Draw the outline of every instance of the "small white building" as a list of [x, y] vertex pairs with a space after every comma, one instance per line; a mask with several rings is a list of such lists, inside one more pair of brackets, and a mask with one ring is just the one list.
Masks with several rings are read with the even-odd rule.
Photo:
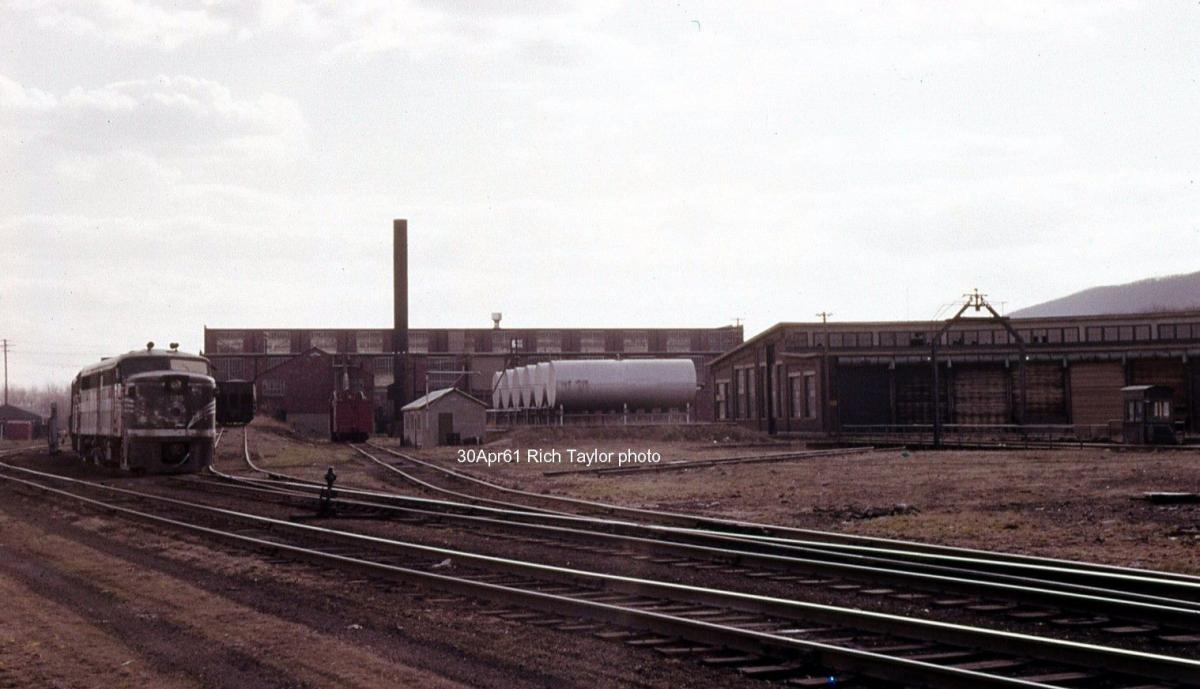
[[403, 439], [406, 444], [416, 447], [427, 447], [441, 445], [472, 444], [482, 443], [486, 424], [486, 403], [456, 388], [444, 388], [427, 394], [405, 405], [402, 409], [404, 430]]

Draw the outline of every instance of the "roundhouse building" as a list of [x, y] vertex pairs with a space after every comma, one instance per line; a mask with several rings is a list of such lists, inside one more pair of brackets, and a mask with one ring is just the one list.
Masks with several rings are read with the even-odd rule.
[[1174, 425], [1196, 433], [1200, 425], [1200, 310], [1139, 315], [1004, 319], [1024, 342], [1019, 342], [998, 319], [966, 318], [956, 321], [779, 323], [710, 362], [708, 395], [717, 420], [778, 433], [834, 432], [885, 426], [919, 426], [933, 423], [933, 336], [948, 325], [937, 346], [940, 417], [944, 423], [980, 425], [1033, 424], [1071, 425], [1079, 435], [1103, 435], [1122, 418], [1122, 387], [1129, 385], [1163, 385], [1171, 388]]
[[[467, 329], [408, 329], [403, 400], [412, 400], [434, 390], [455, 386], [480, 400], [491, 400], [493, 374], [509, 367], [563, 359], [628, 358], [689, 358], [695, 363], [700, 388], [694, 417], [700, 420], [713, 420], [712, 396], [705, 393], [707, 363], [743, 341], [741, 325], [712, 328], [640, 329], [526, 329], [491, 328]], [[378, 414], [383, 417], [388, 408], [387, 389], [393, 382], [392, 329], [314, 329], [204, 328], [204, 353], [213, 364], [217, 380], [256, 380], [312, 347], [365, 367], [374, 374], [373, 393]], [[287, 368], [272, 375], [286, 378]]]

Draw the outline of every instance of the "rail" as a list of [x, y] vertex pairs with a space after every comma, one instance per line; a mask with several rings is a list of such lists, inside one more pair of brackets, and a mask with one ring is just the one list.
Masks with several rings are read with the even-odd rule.
[[[1189, 659], [820, 604], [548, 565], [393, 540], [296, 523], [44, 473], [0, 462], [0, 478], [118, 515], [255, 548], [290, 554], [298, 559], [366, 571], [486, 599], [512, 602], [557, 615], [567, 615], [645, 629], [703, 643], [776, 657], [807, 659], [841, 672], [852, 672], [892, 681], [921, 682], [941, 687], [1052, 687], [1057, 685], [973, 669], [786, 635], [792, 622], [831, 624], [881, 635], [983, 649], [991, 653], [1037, 659], [1052, 664], [1200, 685], [1200, 662]], [[455, 575], [441, 574], [367, 559], [379, 551], [428, 558], [448, 558], [487, 570], [528, 577], [536, 581], [566, 584], [753, 614], [771, 621], [765, 631], [613, 603], [539, 590], [534, 585], [498, 584]], [[269, 528], [273, 537], [266, 539], [100, 500], [18, 476], [12, 472], [82, 488], [250, 526]], [[348, 555], [283, 540], [287, 536], [319, 538], [342, 544], [352, 543], [368, 549]], [[996, 667], [1013, 666], [1002, 661]]]

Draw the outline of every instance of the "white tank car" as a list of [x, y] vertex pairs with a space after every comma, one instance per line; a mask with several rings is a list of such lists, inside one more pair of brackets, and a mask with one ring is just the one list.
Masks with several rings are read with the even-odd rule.
[[694, 403], [697, 387], [697, 379], [694, 363], [689, 359], [627, 359], [623, 360], [560, 360], [549, 362], [546, 386], [546, 405], [551, 408], [575, 411], [682, 409]]
[[199, 471], [211, 464], [216, 422], [215, 382], [207, 359], [175, 350], [155, 350], [152, 344], [145, 349], [106, 359], [81, 370], [72, 383], [71, 408], [68, 424], [73, 449], [85, 460], [140, 473], [178, 473]]

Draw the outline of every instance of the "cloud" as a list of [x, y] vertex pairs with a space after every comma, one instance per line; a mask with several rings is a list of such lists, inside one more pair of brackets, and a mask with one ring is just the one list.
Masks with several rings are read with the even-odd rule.
[[64, 203], [90, 203], [89, 211], [118, 212], [118, 208], [136, 206], [146, 211], [185, 200], [188, 185], [257, 186], [277, 179], [307, 148], [307, 125], [298, 105], [293, 100], [268, 93], [241, 97], [217, 81], [185, 75], [126, 80], [93, 87], [76, 87], [57, 94], [25, 85], [0, 74], [0, 130], [6, 143], [0, 143], [1, 160], [22, 172], [15, 183], [0, 190], [0, 204], [52, 213]]
[[93, 0], [83, 3], [65, 2], [61, 0], [26, 0], [15, 7], [36, 14], [36, 22], [40, 27], [97, 39], [109, 44], [121, 44], [170, 50], [210, 36], [225, 34], [230, 31], [229, 23], [213, 13], [208, 2], [175, 3], [165, 6], [134, 0]]

